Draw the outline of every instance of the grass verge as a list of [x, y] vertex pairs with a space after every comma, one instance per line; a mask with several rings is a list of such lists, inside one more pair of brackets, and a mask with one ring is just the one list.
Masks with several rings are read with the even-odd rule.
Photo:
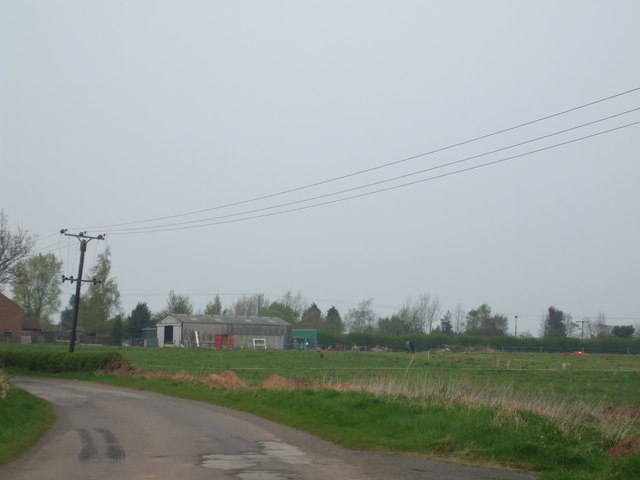
[[[0, 464], [6, 463], [14, 459], [17, 455], [26, 450], [37, 441], [53, 422], [55, 418], [52, 406], [44, 400], [34, 396], [23, 390], [11, 388], [5, 388], [6, 397], [0, 399]], [[1, 377], [0, 383], [8, 385]]]

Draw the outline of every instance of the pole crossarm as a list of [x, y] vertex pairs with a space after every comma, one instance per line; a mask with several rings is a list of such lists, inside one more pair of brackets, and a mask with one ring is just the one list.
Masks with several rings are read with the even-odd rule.
[[67, 277], [67, 276], [62, 275], [62, 283], [66, 282], [64, 281], [68, 281], [72, 284], [75, 282], [90, 283], [97, 284], [101, 284], [102, 282], [103, 281], [93, 278], [95, 279], [81, 279], [75, 278], [72, 276]]
[[67, 236], [75, 237], [79, 239], [86, 239], [87, 241], [94, 240], [104, 240], [106, 235], [102, 234], [95, 236], [91, 236], [86, 234], [86, 232], [81, 232], [77, 234], [73, 234], [67, 233], [69, 229], [61, 229], [60, 232], [62, 235]]

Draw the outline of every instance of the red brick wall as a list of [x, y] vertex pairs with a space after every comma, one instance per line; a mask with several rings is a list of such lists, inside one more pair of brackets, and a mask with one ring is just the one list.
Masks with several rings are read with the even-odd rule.
[[[21, 339], [21, 326], [22, 310], [17, 304], [1, 293], [0, 294], [0, 343], [5, 342], [14, 342], [19, 343]], [[9, 335], [4, 332], [11, 330], [11, 334]]]

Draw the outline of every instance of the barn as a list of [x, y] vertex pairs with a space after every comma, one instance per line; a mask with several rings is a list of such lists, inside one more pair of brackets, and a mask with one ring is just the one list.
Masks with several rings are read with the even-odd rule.
[[232, 349], [283, 349], [291, 347], [292, 340], [291, 327], [289, 323], [279, 318], [275, 317], [221, 316], [180, 314], [171, 314], [158, 322], [156, 328], [158, 347], [180, 347], [193, 348], [198, 347]]

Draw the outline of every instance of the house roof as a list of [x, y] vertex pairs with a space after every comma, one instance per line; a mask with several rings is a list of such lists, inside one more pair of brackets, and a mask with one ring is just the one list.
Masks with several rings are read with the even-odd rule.
[[290, 324], [284, 320], [278, 317], [231, 316], [215, 315], [216, 316], [196, 314], [194, 315], [186, 314], [171, 314], [159, 322], [165, 324], [170, 323], [217, 324], [265, 325], [280, 326], [289, 326]]
[[22, 310], [19, 305], [1, 292], [0, 293], [0, 303], [4, 304], [16, 310], [21, 312]]

